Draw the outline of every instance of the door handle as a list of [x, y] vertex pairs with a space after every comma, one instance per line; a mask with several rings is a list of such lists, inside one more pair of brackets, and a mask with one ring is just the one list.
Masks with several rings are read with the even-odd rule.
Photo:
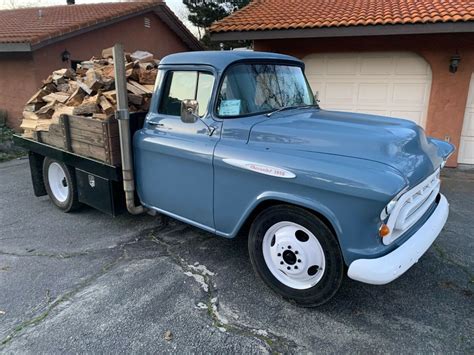
[[150, 121], [150, 122], [147, 123], [151, 125], [151, 126], [160, 127], [164, 127], [164, 124], [163, 123], [155, 122]]

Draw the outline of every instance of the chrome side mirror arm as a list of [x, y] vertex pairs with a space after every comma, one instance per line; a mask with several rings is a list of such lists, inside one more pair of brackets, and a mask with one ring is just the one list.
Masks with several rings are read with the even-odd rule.
[[211, 126], [207, 123], [198, 115], [199, 109], [199, 105], [198, 100], [186, 99], [181, 101], [181, 119], [183, 123], [194, 123], [198, 121], [202, 122], [207, 128], [209, 136], [212, 136], [216, 129], [215, 127]]

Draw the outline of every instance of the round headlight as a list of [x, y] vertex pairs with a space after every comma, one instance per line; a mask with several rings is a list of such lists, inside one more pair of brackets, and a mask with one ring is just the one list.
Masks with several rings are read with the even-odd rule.
[[390, 217], [389, 216], [393, 211], [400, 197], [408, 190], [408, 186], [407, 186], [401, 190], [386, 206], [382, 211], [380, 215], [380, 218], [383, 222], [386, 218]]

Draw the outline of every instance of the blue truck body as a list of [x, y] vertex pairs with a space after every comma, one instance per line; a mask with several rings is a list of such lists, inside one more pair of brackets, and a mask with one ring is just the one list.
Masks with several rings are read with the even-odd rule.
[[[235, 118], [220, 118], [215, 108], [218, 90], [227, 69], [237, 63], [278, 63], [304, 67], [302, 62], [292, 57], [278, 54], [234, 51], [230, 52], [205, 52], [174, 54], [164, 58], [159, 65], [160, 72], [152, 104], [144, 125], [134, 136], [134, 151], [137, 191], [143, 205], [224, 237], [233, 238], [261, 203], [283, 202], [303, 207], [315, 212], [326, 221], [338, 238], [346, 266], [360, 258], [376, 258], [391, 252], [405, 242], [433, 212], [433, 208], [428, 209], [415, 224], [393, 243], [385, 245], [379, 236], [380, 212], [400, 191], [415, 186], [437, 170], [454, 150], [451, 144], [425, 136], [423, 129], [410, 121], [364, 114], [327, 111], [319, 108], [289, 110], [272, 115], [258, 114]], [[175, 70], [194, 70], [212, 73], [216, 79], [206, 115], [194, 124], [183, 123], [179, 117], [158, 114], [158, 104], [162, 97], [161, 84], [167, 72]], [[216, 129], [210, 137], [205, 124]], [[275, 176], [270, 169], [276, 169], [278, 173], [289, 176]]]

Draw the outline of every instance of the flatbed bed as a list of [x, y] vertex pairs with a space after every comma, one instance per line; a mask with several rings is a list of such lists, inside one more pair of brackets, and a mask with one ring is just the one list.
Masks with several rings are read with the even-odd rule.
[[[35, 197], [47, 195], [42, 171], [44, 159], [46, 157], [57, 160], [71, 167], [75, 170], [75, 177], [77, 185], [79, 202], [90, 206], [110, 215], [115, 216], [126, 211], [124, 191], [122, 185], [122, 167], [119, 165], [112, 165], [105, 162], [88, 157], [83, 156], [67, 150], [18, 135], [14, 135], [13, 139], [15, 144], [24, 148], [28, 151], [29, 162]], [[130, 115], [130, 127], [131, 135], [143, 126], [145, 112], [135, 113]]]

